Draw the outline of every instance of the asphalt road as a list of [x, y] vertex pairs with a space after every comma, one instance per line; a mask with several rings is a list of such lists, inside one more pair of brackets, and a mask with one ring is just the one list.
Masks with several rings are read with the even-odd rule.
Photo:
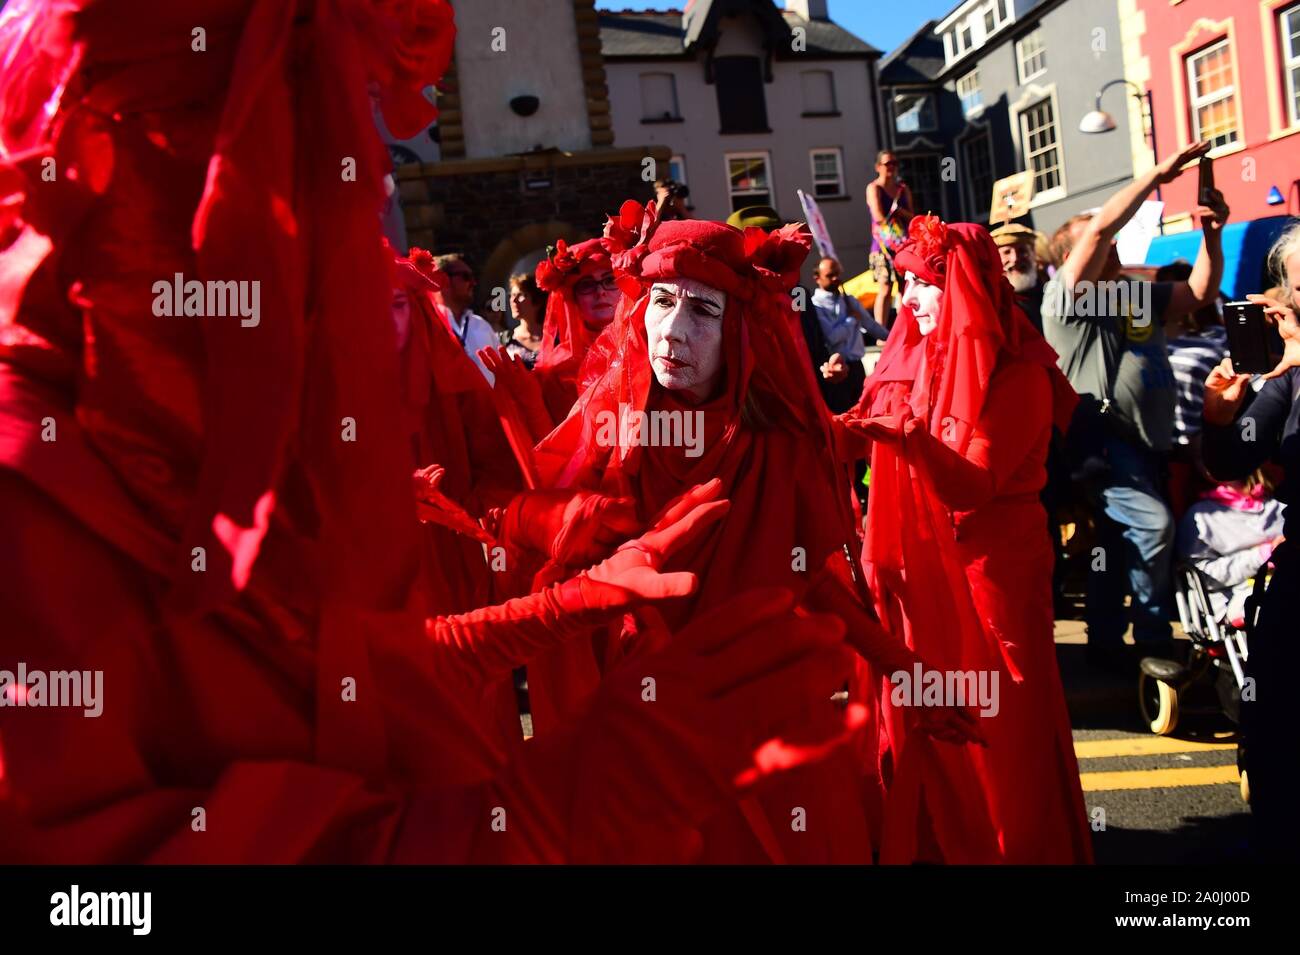
[[1100, 864], [1184, 863], [1248, 863], [1249, 809], [1242, 799], [1236, 764], [1236, 743], [1231, 722], [1215, 712], [1184, 713], [1173, 736], [1155, 737], [1143, 724], [1137, 698], [1137, 680], [1098, 673], [1083, 662], [1083, 623], [1063, 621], [1057, 623], [1056, 639], [1086, 803], [1092, 821], [1095, 856]]

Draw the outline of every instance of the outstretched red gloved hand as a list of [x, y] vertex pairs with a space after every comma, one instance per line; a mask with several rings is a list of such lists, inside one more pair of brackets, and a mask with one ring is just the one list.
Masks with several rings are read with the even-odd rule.
[[860, 707], [841, 712], [829, 699], [850, 672], [850, 657], [843, 643], [843, 624], [834, 616], [797, 612], [788, 590], [747, 593], [707, 612], [670, 638], [660, 622], [647, 642], [659, 648], [626, 660], [605, 678], [580, 732], [572, 795], [570, 860], [578, 862], [625, 861], [689, 861], [695, 851], [695, 828], [751, 785], [781, 771], [826, 755], [861, 719]]
[[471, 682], [477, 683], [499, 678], [576, 634], [589, 632], [591, 626], [614, 618], [646, 602], [690, 595], [699, 583], [694, 573], [660, 573], [660, 568], [674, 554], [690, 547], [727, 512], [730, 502], [715, 500], [721, 485], [716, 481], [697, 487], [676, 500], [645, 535], [624, 544], [604, 562], [568, 580], [527, 596], [464, 614], [427, 620], [425, 631], [451, 663], [472, 673]]
[[515, 551], [530, 551], [546, 556], [557, 565], [567, 568], [585, 567], [605, 558], [619, 545], [640, 532], [645, 525], [638, 517], [634, 501], [628, 498], [614, 498], [591, 492], [561, 489], [526, 491], [514, 497], [500, 515], [496, 531], [498, 539]]
[[445, 468], [435, 464], [414, 472], [412, 477], [416, 501], [417, 515], [422, 522], [433, 522], [489, 545], [494, 545], [496, 541], [469, 512], [441, 492], [440, 486], [445, 474]]
[[551, 432], [555, 425], [546, 407], [539, 379], [526, 367], [521, 359], [513, 355], [504, 347], [486, 347], [478, 350], [478, 356], [485, 366], [495, 377], [492, 393], [494, 402], [500, 413], [507, 413], [508, 407], [513, 407], [528, 429], [534, 444]]

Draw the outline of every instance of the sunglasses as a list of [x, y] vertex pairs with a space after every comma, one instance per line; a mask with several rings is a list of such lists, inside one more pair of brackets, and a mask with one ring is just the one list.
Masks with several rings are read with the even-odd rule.
[[472, 272], [464, 270], [449, 270], [444, 273], [450, 278], [457, 278], [472, 282], [476, 280]]
[[899, 165], [897, 161], [887, 161], [880, 164], [882, 167], [891, 168], [895, 168]]

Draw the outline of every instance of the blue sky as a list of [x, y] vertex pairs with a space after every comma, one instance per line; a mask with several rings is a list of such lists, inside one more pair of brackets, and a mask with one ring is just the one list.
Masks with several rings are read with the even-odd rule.
[[[886, 53], [892, 50], [908, 37], [928, 19], [939, 18], [957, 5], [957, 0], [854, 0], [829, 0], [829, 12], [832, 20]], [[641, 0], [597, 0], [596, 8], [649, 10], [658, 9], [682, 9], [685, 1], [661, 0], [657, 2]]]

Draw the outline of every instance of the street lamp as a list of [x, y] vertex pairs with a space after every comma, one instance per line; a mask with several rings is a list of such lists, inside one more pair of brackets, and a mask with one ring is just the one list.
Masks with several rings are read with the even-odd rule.
[[[1143, 90], [1131, 81], [1124, 79], [1115, 79], [1104, 84], [1096, 93], [1095, 108], [1084, 116], [1079, 125], [1079, 130], [1086, 134], [1095, 134], [1113, 131], [1117, 125], [1113, 116], [1101, 108], [1103, 94], [1111, 87], [1118, 84], [1124, 84], [1128, 86], [1133, 97], [1143, 103], [1145, 107], [1144, 117], [1147, 128], [1146, 135], [1151, 144], [1154, 164], [1159, 165], [1155, 131], [1153, 102], [1151, 92]], [[1162, 200], [1161, 185], [1156, 183], [1156, 199]]]

